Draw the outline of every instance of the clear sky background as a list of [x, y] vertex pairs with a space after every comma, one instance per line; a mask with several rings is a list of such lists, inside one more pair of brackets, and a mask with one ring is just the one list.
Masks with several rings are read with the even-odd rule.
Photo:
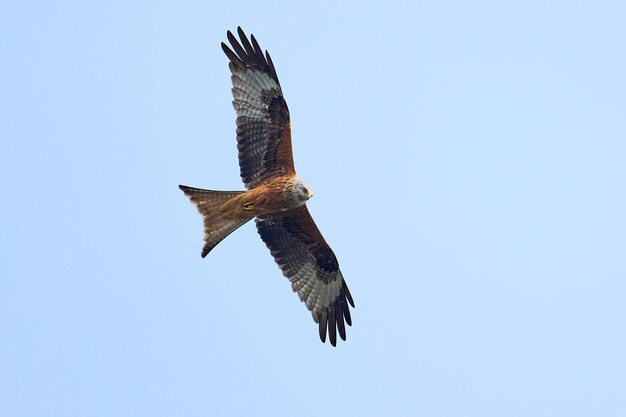
[[[625, 416], [626, 409], [626, 6], [620, 1], [402, 2], [184, 1], [33, 2], [3, 0], [0, 13], [0, 416], [498, 416]], [[348, 339], [334, 348], [319, 341], [316, 326], [249, 222], [201, 260], [202, 220], [177, 187], [180, 183], [203, 188], [241, 189], [227, 61], [219, 45], [239, 24], [272, 53], [291, 112], [296, 169], [316, 192], [308, 207], [337, 256], [356, 303]]]

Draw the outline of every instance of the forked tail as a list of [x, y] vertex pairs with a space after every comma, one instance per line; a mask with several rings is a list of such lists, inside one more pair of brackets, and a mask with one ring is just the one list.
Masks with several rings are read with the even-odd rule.
[[202, 250], [201, 255], [203, 258], [220, 242], [232, 232], [250, 220], [250, 218], [232, 218], [219, 211], [219, 208], [230, 199], [243, 193], [243, 191], [217, 191], [201, 189], [180, 185], [179, 187], [190, 199], [196, 206], [203, 217], [204, 223], [204, 234], [205, 244]]

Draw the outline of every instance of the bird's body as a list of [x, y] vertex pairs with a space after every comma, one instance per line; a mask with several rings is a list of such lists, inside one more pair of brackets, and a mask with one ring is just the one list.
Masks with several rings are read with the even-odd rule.
[[288, 198], [293, 192], [293, 178], [289, 177], [279, 177], [263, 182], [257, 186], [238, 195], [227, 201], [219, 210], [234, 218], [251, 218], [262, 215], [269, 214], [277, 214], [294, 208], [305, 203], [305, 201], [299, 201]]
[[201, 255], [205, 257], [220, 241], [251, 219], [255, 218], [258, 232], [286, 277], [291, 281], [293, 289], [311, 312], [319, 327], [320, 339], [325, 342], [327, 331], [332, 345], [336, 345], [336, 331], [345, 340], [345, 324], [352, 325], [348, 303], [354, 307], [352, 298], [339, 268], [336, 257], [317, 228], [305, 204], [313, 194], [310, 187], [297, 177], [293, 163], [289, 112], [272, 61], [266, 51], [265, 57], [253, 35], [250, 42], [242, 30], [238, 28], [241, 45], [229, 31], [228, 38], [234, 51], [222, 43], [222, 48], [229, 59], [233, 85], [233, 104], [237, 112], [237, 136], [241, 174], [247, 189], [243, 191], [217, 191], [179, 186], [197, 207], [204, 220], [205, 242]]
[[279, 176], [263, 181], [255, 187], [232, 199], [226, 203], [224, 208], [233, 212], [238, 212], [244, 215], [251, 215], [254, 217], [269, 214], [278, 214], [293, 209], [302, 205], [312, 196], [306, 187], [302, 191], [303, 184], [298, 177], [288, 176]]

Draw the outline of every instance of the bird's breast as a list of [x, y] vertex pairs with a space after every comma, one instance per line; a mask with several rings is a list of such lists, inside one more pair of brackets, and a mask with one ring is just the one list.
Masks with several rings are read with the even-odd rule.
[[232, 204], [230, 204], [231, 208], [237, 210], [242, 215], [253, 216], [257, 216], [269, 214], [277, 214], [295, 207], [285, 197], [284, 185], [275, 181], [262, 184], [234, 198]]

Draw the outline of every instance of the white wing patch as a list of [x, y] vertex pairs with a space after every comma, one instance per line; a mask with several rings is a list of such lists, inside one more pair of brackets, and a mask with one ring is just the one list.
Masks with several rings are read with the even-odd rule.
[[329, 283], [325, 283], [316, 278], [316, 264], [313, 259], [303, 265], [301, 268], [293, 277], [289, 278], [293, 291], [298, 294], [300, 301], [304, 302], [306, 306], [311, 312], [314, 320], [317, 324], [321, 317], [323, 310], [328, 308], [336, 299], [339, 295], [342, 287], [342, 276], [340, 271], [334, 280]]

